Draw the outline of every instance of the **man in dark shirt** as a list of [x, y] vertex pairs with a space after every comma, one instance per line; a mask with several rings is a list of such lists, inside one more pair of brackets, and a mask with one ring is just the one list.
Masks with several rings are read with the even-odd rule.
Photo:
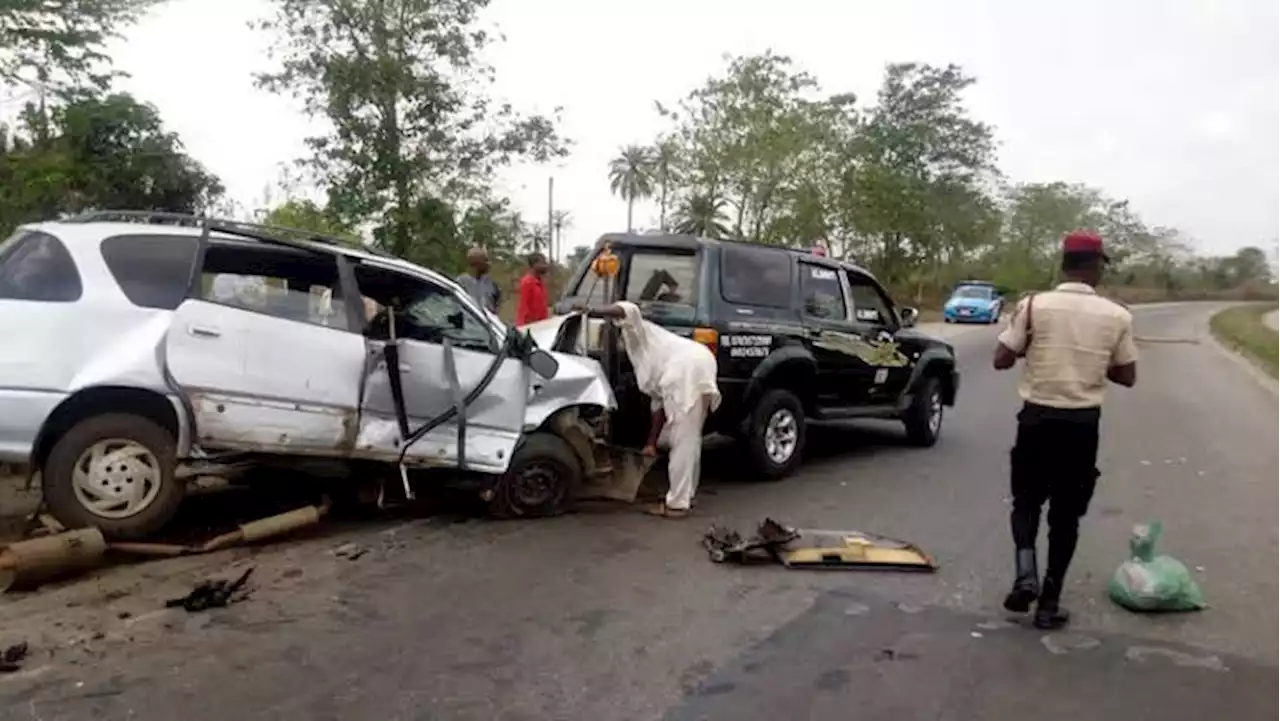
[[501, 302], [501, 293], [497, 285], [489, 275], [489, 261], [486, 249], [477, 246], [470, 249], [467, 254], [468, 272], [457, 277], [456, 282], [463, 287], [472, 298], [485, 309], [496, 314]]

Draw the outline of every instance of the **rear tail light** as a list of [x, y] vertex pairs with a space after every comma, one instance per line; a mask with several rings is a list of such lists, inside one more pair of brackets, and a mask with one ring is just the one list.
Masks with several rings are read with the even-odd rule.
[[718, 331], [712, 328], [695, 328], [693, 332], [693, 340], [705, 346], [711, 351], [713, 355], [718, 355]]

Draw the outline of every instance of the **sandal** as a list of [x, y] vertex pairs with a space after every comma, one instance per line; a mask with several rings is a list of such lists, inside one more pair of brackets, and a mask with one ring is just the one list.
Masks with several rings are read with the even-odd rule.
[[690, 509], [676, 509], [668, 507], [664, 503], [660, 503], [646, 509], [645, 513], [649, 515], [670, 519], [684, 519], [690, 515]]

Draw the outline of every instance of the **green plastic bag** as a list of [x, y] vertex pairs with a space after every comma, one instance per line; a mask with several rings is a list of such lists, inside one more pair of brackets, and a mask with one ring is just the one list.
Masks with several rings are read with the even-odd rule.
[[1116, 570], [1109, 583], [1109, 595], [1113, 602], [1129, 610], [1140, 612], [1173, 611], [1190, 611], [1203, 609], [1207, 605], [1198, 586], [1185, 566], [1178, 560], [1166, 555], [1155, 555], [1155, 549], [1162, 532], [1162, 523], [1157, 521], [1135, 526], [1130, 540], [1131, 558], [1123, 562]]

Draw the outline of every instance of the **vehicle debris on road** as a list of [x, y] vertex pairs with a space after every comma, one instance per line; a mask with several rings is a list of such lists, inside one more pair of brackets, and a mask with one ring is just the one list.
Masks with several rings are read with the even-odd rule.
[[736, 530], [716, 525], [704, 536], [703, 543], [712, 561], [746, 564], [762, 560], [772, 560], [790, 569], [803, 568], [874, 568], [933, 572], [938, 567], [930, 556], [911, 543], [851, 530], [834, 531], [791, 528], [767, 517], [751, 538], [744, 539]]
[[223, 579], [201, 581], [185, 596], [172, 599], [165, 602], [165, 608], [183, 607], [187, 612], [196, 612], [216, 607], [224, 607], [245, 599], [250, 591], [244, 587], [255, 568], [251, 566], [235, 579], [230, 581]]
[[26, 641], [7, 646], [0, 654], [0, 673], [12, 673], [21, 670], [21, 662], [28, 655], [29, 647]]

